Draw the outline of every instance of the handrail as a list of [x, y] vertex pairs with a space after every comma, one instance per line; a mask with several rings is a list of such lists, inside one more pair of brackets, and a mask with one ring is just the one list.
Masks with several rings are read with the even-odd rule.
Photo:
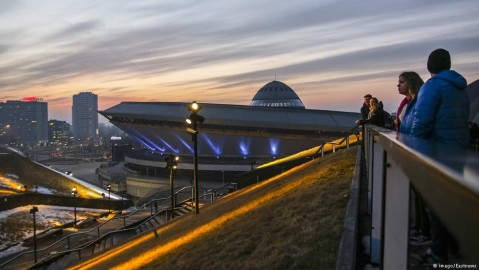
[[[156, 213], [152, 216], [136, 226], [132, 228], [126, 228], [112, 231], [108, 232], [100, 237], [91, 241], [91, 242], [83, 245], [83, 246], [68, 250], [58, 252], [54, 254], [50, 254], [37, 263], [35, 263], [32, 267], [38, 266], [43, 264], [47, 261], [54, 256], [62, 257], [61, 254], [68, 254], [74, 252], [79, 252], [79, 257], [81, 260], [81, 251], [86, 249], [100, 242], [110, 236], [110, 234], [112, 238], [114, 234], [118, 234], [130, 231], [136, 231], [137, 229], [141, 229], [142, 226], [156, 216], [166, 213], [167, 214], [169, 210], [169, 207], [164, 206], [162, 210]], [[205, 193], [198, 197], [201, 198], [208, 196], [213, 196], [213, 193]], [[185, 200], [185, 202], [189, 200]], [[191, 203], [193, 204], [193, 200]]]
[[[147, 205], [151, 204], [153, 201], [166, 200], [172, 199], [170, 195], [169, 197], [157, 199], [154, 199], [149, 202], [144, 204], [142, 207], [138, 208], [134, 211], [126, 215], [122, 215], [116, 216], [110, 219], [87, 231], [73, 233], [66, 236], [58, 240], [46, 247], [36, 250], [37, 253], [41, 252], [45, 252], [57, 245], [63, 242], [67, 241], [68, 250], [70, 247], [70, 239], [77, 236], [81, 235], [85, 235], [90, 233], [96, 230], [98, 232], [98, 236], [100, 239], [100, 228], [113, 220], [123, 219], [124, 227], [126, 227], [126, 219], [132, 216], [142, 210], [147, 209]], [[6, 261], [0, 264], [0, 268], [23, 256], [34, 253], [34, 250], [25, 251], [20, 253]], [[188, 186], [180, 189], [173, 195], [176, 195], [184, 190], [192, 187], [193, 186]]]
[[423, 198], [427, 204], [458, 241], [463, 262], [477, 263], [479, 259], [479, 231], [477, 227], [479, 220], [479, 167], [479, 154], [472, 151], [459, 149], [437, 142], [429, 141], [370, 125], [366, 125], [364, 138], [368, 180], [368, 199], [372, 222], [371, 237], [371, 259], [373, 263], [379, 264], [385, 269], [406, 269], [408, 265], [409, 195], [411, 185]]
[[[361, 125], [356, 124], [347, 134], [347, 135], [344, 136], [340, 142], [334, 144], [340, 145], [346, 141], [351, 135], [356, 134], [357, 131], [360, 126]], [[314, 154], [313, 156], [315, 157], [318, 156], [318, 152], [319, 153], [323, 150], [325, 145], [328, 144], [332, 144], [335, 142], [333, 141], [334, 142], [329, 142], [321, 144], [321, 145], [318, 149]]]
[[[50, 254], [37, 263], [36, 263], [30, 267], [30, 268], [44, 264], [47, 261], [52, 257], [55, 256], [61, 257], [62, 254], [66, 255], [71, 253], [74, 252], [79, 252], [79, 257], [81, 260], [81, 251], [90, 247], [105, 239], [111, 235], [116, 234], [132, 231], [135, 231], [141, 227], [144, 223], [143, 221], [142, 223], [132, 228], [127, 228], [111, 231], [106, 233], [98, 238], [91, 241], [79, 247], [54, 253], [55, 254]], [[162, 214], [166, 211], [168, 211], [168, 209], [164, 209], [155, 214], [155, 216]]]

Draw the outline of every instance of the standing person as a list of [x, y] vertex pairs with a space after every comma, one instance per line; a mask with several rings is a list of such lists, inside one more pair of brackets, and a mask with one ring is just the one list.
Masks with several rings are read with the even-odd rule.
[[370, 109], [370, 101], [372, 97], [372, 95], [370, 94], [366, 94], [364, 97], [364, 101], [362, 106], [360, 110], [362, 116], [362, 120], [364, 120], [368, 119], [368, 117]]
[[431, 77], [423, 86], [418, 95], [418, 99], [412, 127], [411, 134], [417, 137], [434, 140], [449, 145], [464, 148], [468, 148], [469, 137], [468, 120], [470, 107], [468, 97], [466, 90], [467, 84], [466, 79], [456, 71], [450, 70], [451, 64], [450, 56], [448, 51], [444, 49], [437, 49], [430, 54], [427, 64]]
[[[405, 134], [410, 134], [415, 110], [414, 108], [417, 100], [417, 95], [421, 87], [424, 83], [421, 77], [416, 72], [410, 71], [405, 71], [399, 75], [398, 86], [398, 92], [401, 94], [406, 96], [401, 103], [398, 109], [395, 122], [400, 124], [396, 126], [398, 131]], [[419, 246], [430, 244], [431, 237], [430, 232], [429, 218], [425, 208], [425, 203], [421, 195], [416, 192], [415, 188], [411, 185], [410, 200], [410, 245]]]
[[356, 120], [355, 124], [359, 125], [370, 124], [376, 125], [380, 127], [384, 127], [385, 126], [385, 122], [383, 110], [377, 98], [373, 97], [370, 100], [370, 110], [368, 116], [366, 120]]
[[[402, 78], [409, 78], [404, 80], [407, 82], [401, 86], [403, 87], [406, 83], [408, 91], [406, 98], [411, 98], [406, 105], [403, 105], [407, 108], [403, 108], [401, 113], [403, 116], [397, 120], [400, 121], [400, 125], [397, 130], [405, 134], [411, 134], [411, 129], [413, 124], [416, 104], [418, 98], [418, 94], [421, 88], [424, 83], [420, 76], [416, 72], [411, 72]], [[398, 87], [399, 90], [399, 83], [399, 82]]]
[[[436, 49], [430, 53], [427, 63], [427, 67], [431, 77], [423, 86], [419, 92], [414, 110], [413, 120], [410, 133], [414, 136], [439, 142], [452, 147], [462, 148], [466, 149], [468, 147], [469, 137], [468, 122], [469, 114], [469, 102], [466, 90], [467, 83], [464, 77], [455, 71], [451, 70], [451, 61], [449, 52], [444, 49]], [[448, 253], [457, 254], [458, 248], [457, 243], [432, 210], [430, 209], [429, 214], [432, 237], [432, 243], [430, 248], [424, 258], [424, 264], [432, 264], [438, 262], [447, 262], [448, 258]]]
[[406, 114], [407, 109], [414, 96], [418, 93], [420, 88], [424, 83], [422, 79], [416, 72], [410, 71], [405, 71], [400, 74], [398, 80], [398, 86], [397, 84], [399, 94], [406, 96], [401, 102], [397, 110], [395, 122], [396, 131], [400, 131], [400, 126]]

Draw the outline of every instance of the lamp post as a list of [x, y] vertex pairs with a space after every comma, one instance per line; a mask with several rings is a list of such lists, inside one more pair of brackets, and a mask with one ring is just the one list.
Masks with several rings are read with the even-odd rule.
[[172, 154], [170, 154], [165, 158], [166, 164], [166, 168], [168, 169], [169, 175], [170, 184], [171, 198], [171, 216], [173, 219], [174, 215], [175, 203], [174, 194], [174, 190], [173, 175], [174, 171], [177, 167], [177, 162], [179, 159], [179, 157]]
[[110, 205], [111, 199], [111, 184], [109, 184], [107, 185], [108, 195], [108, 213], [112, 212], [111, 211], [111, 203]]
[[74, 226], [75, 226], [77, 221], [76, 208], [76, 199], [75, 199], [77, 194], [77, 190], [76, 187], [73, 187], [71, 191], [71, 193], [74, 199]]
[[36, 234], [36, 217], [35, 213], [38, 212], [38, 208], [35, 206], [33, 206], [31, 210], [30, 208], [30, 213], [33, 214], [33, 235], [34, 253], [34, 262], [37, 263], [37, 251]]
[[202, 107], [194, 100], [188, 107], [188, 109], [191, 113], [185, 121], [194, 128], [187, 128], [187, 131], [192, 134], [192, 140], [194, 144], [194, 185], [195, 213], [198, 214], [199, 212], [199, 196], [198, 185], [199, 187], [198, 180], [198, 173], [197, 140], [197, 133], [198, 135], [197, 126], [198, 123], [203, 123], [205, 119], [204, 117], [198, 114], [198, 112]]

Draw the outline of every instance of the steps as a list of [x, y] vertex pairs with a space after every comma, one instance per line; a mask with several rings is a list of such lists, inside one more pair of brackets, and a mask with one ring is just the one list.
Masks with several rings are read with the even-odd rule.
[[[190, 198], [178, 204], [173, 213], [173, 217], [171, 210], [164, 208], [164, 210], [154, 213], [152, 207], [145, 207], [136, 212], [134, 216], [118, 216], [113, 219], [108, 219], [108, 222], [103, 222], [105, 226], [100, 227], [91, 231], [79, 235], [81, 238], [76, 237], [74, 242], [81, 245], [75, 245], [77, 250], [62, 254], [60, 250], [57, 256], [55, 251], [52, 251], [52, 256], [47, 259], [41, 264], [36, 265], [31, 269], [44, 269], [44, 266], [50, 269], [63, 269], [72, 262], [95, 256], [95, 255], [132, 238], [139, 234], [153, 230], [171, 220], [172, 218], [177, 218], [190, 213], [195, 210]], [[107, 217], [112, 218], [112, 213]], [[199, 206], [203, 206], [202, 202]]]

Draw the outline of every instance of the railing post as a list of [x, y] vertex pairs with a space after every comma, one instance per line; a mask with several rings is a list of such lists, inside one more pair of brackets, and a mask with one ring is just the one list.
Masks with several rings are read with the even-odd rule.
[[383, 193], [384, 177], [383, 179], [384, 171], [384, 148], [379, 144], [374, 142], [374, 135], [371, 134], [370, 138], [372, 139], [371, 146], [373, 146], [371, 150], [372, 156], [370, 159], [371, 165], [371, 170], [369, 171], [371, 182], [371, 246], [371, 262], [377, 264], [381, 264], [381, 252], [383, 237], [382, 238], [383, 226], [382, 222], [383, 220]]
[[126, 216], [123, 216], [123, 219], [124, 223], [123, 221], [124, 225], [124, 229], [126, 229]]
[[351, 136], [347, 135], [346, 138], [346, 148], [349, 148], [350, 146], [350, 141], [349, 137]]
[[368, 214], [371, 215], [372, 211], [372, 201], [373, 179], [373, 173], [374, 151], [374, 137], [370, 129], [366, 129], [366, 135], [365, 148], [366, 170], [367, 177], [368, 181]]
[[194, 189], [192, 186], [191, 191], [191, 201], [192, 199], [191, 203], [192, 201], [192, 207], [194, 204], [194, 198], [195, 192], [194, 194]]
[[408, 268], [409, 212], [410, 183], [408, 178], [395, 162], [386, 158], [385, 174], [384, 215], [383, 264], [383, 269], [406, 269]]

